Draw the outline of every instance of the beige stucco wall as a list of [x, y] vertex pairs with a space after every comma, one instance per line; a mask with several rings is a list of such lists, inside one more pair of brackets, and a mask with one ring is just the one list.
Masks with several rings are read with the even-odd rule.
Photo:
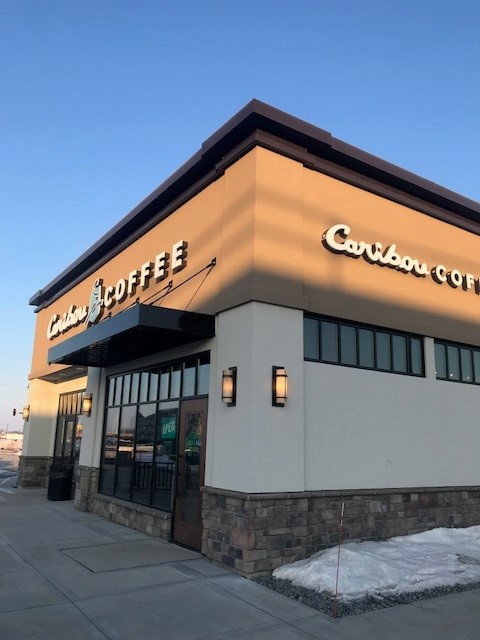
[[[209, 399], [208, 441], [205, 484], [221, 488], [251, 492], [264, 491], [302, 491], [304, 487], [304, 413], [303, 390], [303, 313], [297, 310], [254, 302], [220, 313], [218, 320], [215, 356], [212, 374], [216, 377]], [[289, 382], [289, 397], [285, 407], [272, 407], [272, 366], [287, 367]], [[237, 393], [236, 406], [230, 407], [221, 401], [221, 371], [232, 366], [237, 366]]]
[[381, 197], [303, 167], [296, 162], [264, 150], [258, 150], [255, 234], [255, 297], [312, 311], [474, 344], [480, 346], [480, 297], [471, 290], [454, 289], [446, 283], [439, 285], [429, 276], [421, 278], [386, 267], [370, 264], [361, 257], [356, 259], [328, 251], [322, 244], [323, 233], [334, 224], [345, 223], [351, 228], [350, 237], [370, 243], [381, 242], [384, 248], [396, 243], [398, 253], [426, 263], [429, 268], [442, 264], [449, 270], [454, 269], [480, 277], [479, 240], [478, 236]]
[[62, 394], [85, 389], [87, 382], [86, 376], [59, 384], [54, 384], [40, 380], [31, 380], [29, 385], [28, 402], [30, 406], [30, 419], [24, 423], [24, 435], [23, 456], [53, 456], [56, 427], [56, 421], [58, 410], [59, 395]]
[[[303, 310], [479, 345], [480, 295], [436, 283], [429, 275], [422, 278], [328, 251], [322, 244], [323, 233], [334, 224], [347, 223], [354, 239], [387, 246], [396, 242], [398, 254], [412, 256], [432, 267], [438, 264], [480, 277], [479, 237], [409, 208], [303, 167], [297, 162], [258, 147], [227, 169], [224, 175], [158, 225], [48, 307], [38, 313], [30, 392], [31, 416], [26, 456], [51, 454], [58, 395], [64, 388], [34, 379], [54, 369], [47, 365], [47, 348], [86, 329], [82, 324], [50, 342], [46, 337], [47, 327], [53, 314], [62, 314], [72, 305], [87, 305], [95, 278], [112, 285], [181, 239], [188, 242], [187, 267], [114, 306], [112, 314], [119, 312], [137, 299], [145, 301], [172, 280], [174, 290], [163, 299], [162, 306], [218, 314], [216, 339], [211, 342], [212, 368], [208, 434], [206, 483], [225, 488], [272, 491], [367, 486], [393, 486], [397, 483], [425, 484], [478, 482], [474, 469], [442, 468], [422, 467], [423, 452], [434, 451], [442, 457], [449, 447], [478, 447], [473, 417], [479, 388], [437, 382], [432, 375], [426, 380], [313, 364], [303, 364], [302, 331]], [[273, 364], [288, 366], [291, 393], [286, 409], [272, 408], [269, 390]], [[220, 380], [223, 367], [239, 366], [239, 392], [237, 408], [226, 408], [220, 401]], [[82, 463], [97, 466], [102, 412], [100, 401], [85, 440]], [[361, 450], [366, 469], [349, 478], [331, 462], [340, 458], [352, 465]], [[448, 437], [455, 426], [452, 406], [459, 407], [464, 438], [452, 444]], [[205, 271], [182, 286], [178, 286], [205, 267], [216, 256], [217, 264], [203, 282]], [[102, 378], [88, 380], [102, 398]], [[375, 474], [369, 460], [385, 465]], [[170, 354], [152, 355], [152, 362], [162, 361]], [[408, 398], [409, 410], [402, 414], [404, 398]], [[81, 387], [80, 381], [71, 382], [72, 389]], [[359, 405], [365, 409], [355, 422]], [[408, 452], [413, 440], [419, 446]], [[191, 345], [190, 352], [198, 351], [197, 345]], [[376, 441], [370, 451], [368, 441]]]
[[[427, 370], [427, 378], [420, 378], [311, 362], [305, 362], [305, 462], [307, 490], [330, 490], [410, 487], [475, 486], [480, 485], [480, 470], [475, 452], [480, 448], [480, 434], [476, 409], [480, 395], [480, 390], [477, 386], [437, 380], [432, 365]], [[433, 340], [426, 339], [425, 349], [428, 359], [433, 362]]]
[[[134, 294], [111, 309], [112, 316], [137, 300], [143, 301], [158, 292], [172, 279], [173, 289], [162, 301], [163, 306], [214, 313], [251, 300], [269, 302], [470, 343], [480, 344], [478, 316], [480, 297], [471, 290], [453, 289], [447, 283], [439, 285], [429, 276], [422, 278], [328, 251], [322, 244], [322, 234], [334, 224], [345, 223], [351, 227], [351, 238], [372, 243], [378, 241], [386, 247], [396, 242], [398, 254], [416, 258], [431, 267], [438, 264], [480, 277], [480, 264], [477, 259], [479, 238], [475, 235], [393, 202], [303, 167], [300, 163], [258, 147], [231, 166], [224, 175], [88, 278], [38, 314], [31, 378], [48, 371], [46, 360], [49, 347], [86, 329], [83, 324], [50, 341], [45, 335], [52, 315], [62, 315], [72, 305], [88, 305], [91, 288], [96, 278], [102, 278], [104, 286], [113, 285], [162, 251], [170, 251], [175, 241], [186, 240], [189, 244], [186, 268], [157, 284], [152, 281], [144, 292], [138, 287]], [[202, 284], [205, 271], [183, 286], [179, 286], [209, 263], [214, 256], [218, 262]]]
[[[161, 306], [178, 309], [205, 312], [215, 312], [224, 296], [228, 297], [231, 291], [242, 291], [248, 287], [251, 277], [253, 247], [255, 179], [256, 154], [252, 153], [240, 160], [219, 179], [91, 275], [60, 298], [37, 314], [37, 320], [31, 377], [43, 375], [55, 367], [47, 367], [47, 352], [50, 347], [85, 330], [84, 323], [51, 340], [47, 339], [47, 329], [53, 314], [62, 315], [73, 303], [76, 307], [88, 305], [92, 286], [97, 278], [102, 278], [104, 286], [115, 285], [120, 278], [127, 278], [131, 271], [137, 269], [163, 251], [171, 252], [172, 245], [182, 239], [188, 242], [187, 266], [176, 274], [171, 270], [163, 281], [156, 283], [151, 279], [149, 287], [144, 290], [138, 287], [133, 295], [111, 309], [111, 315], [117, 314], [137, 300], [142, 302], [161, 292], [171, 279], [173, 285], [172, 290], [162, 301]], [[217, 258], [217, 264], [205, 278], [206, 272], [194, 275], [210, 263], [213, 258]], [[182, 284], [192, 277], [186, 286]]]

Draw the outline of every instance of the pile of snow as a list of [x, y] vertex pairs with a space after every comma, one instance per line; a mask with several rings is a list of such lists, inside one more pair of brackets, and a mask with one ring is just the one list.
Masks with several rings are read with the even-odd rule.
[[[480, 581], [480, 525], [463, 529], [453, 529], [439, 528], [415, 535], [396, 537], [383, 542], [346, 543], [342, 546], [340, 552], [338, 587], [339, 600], [347, 601], [364, 597], [371, 594], [387, 595], [414, 592], [438, 587], [472, 583]], [[273, 574], [274, 578], [290, 580], [293, 585], [321, 592], [335, 593], [338, 555], [338, 546], [320, 552], [307, 559], [276, 569]]]

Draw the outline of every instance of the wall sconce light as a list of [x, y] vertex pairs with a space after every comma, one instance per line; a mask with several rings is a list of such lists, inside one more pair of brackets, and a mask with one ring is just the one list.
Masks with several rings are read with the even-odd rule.
[[237, 367], [230, 367], [230, 368], [223, 370], [222, 379], [222, 401], [229, 406], [236, 406], [237, 376]]
[[24, 420], [27, 421], [29, 420], [30, 411], [30, 407], [31, 406], [27, 405], [23, 407], [22, 415]]
[[92, 394], [85, 394], [82, 401], [82, 414], [89, 416], [91, 415], [92, 405]]
[[287, 372], [284, 367], [272, 366], [272, 406], [283, 407], [287, 399]]

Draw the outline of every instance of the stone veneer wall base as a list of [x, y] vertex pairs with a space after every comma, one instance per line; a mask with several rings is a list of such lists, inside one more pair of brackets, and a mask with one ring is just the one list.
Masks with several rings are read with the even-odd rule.
[[74, 504], [76, 508], [85, 511], [90, 511], [90, 503], [92, 495], [97, 492], [98, 488], [99, 474], [99, 468], [91, 467], [81, 465], [77, 465], [75, 469], [74, 481], [75, 485], [74, 500]]
[[19, 456], [17, 484], [20, 487], [46, 487], [48, 484], [49, 469], [52, 462], [52, 456]]
[[333, 492], [318, 492], [254, 494], [204, 487], [202, 512], [203, 524], [202, 553], [216, 563], [230, 567], [247, 577], [269, 574], [279, 566], [308, 557], [314, 553], [338, 543], [341, 508], [345, 502], [343, 533], [343, 541], [383, 540], [395, 536], [418, 533], [437, 527], [466, 527], [480, 524], [480, 487], [427, 488]]
[[99, 469], [85, 466], [77, 466], [75, 477], [75, 508], [94, 513], [109, 520], [126, 526], [130, 528], [171, 542], [171, 514], [134, 503], [98, 493]]

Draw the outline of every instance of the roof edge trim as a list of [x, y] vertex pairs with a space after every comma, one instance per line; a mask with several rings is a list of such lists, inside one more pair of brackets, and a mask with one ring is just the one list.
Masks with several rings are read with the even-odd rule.
[[258, 100], [253, 99], [206, 140], [195, 154], [166, 180], [53, 280], [30, 298], [29, 304], [39, 307], [46, 306], [79, 281], [93, 268], [105, 262], [105, 256], [113, 257], [142, 229], [170, 214], [172, 203], [182, 201], [182, 195], [190, 191], [194, 185], [205, 184], [221, 175], [219, 167], [228, 165], [227, 157], [257, 130], [266, 132], [292, 145], [302, 148], [313, 157], [312, 168], [316, 168], [315, 157], [359, 174], [430, 204], [447, 210], [452, 214], [450, 223], [455, 224], [454, 219], [458, 217], [471, 221], [469, 226], [478, 224], [480, 233], [480, 204], [335, 138], [328, 132]]

